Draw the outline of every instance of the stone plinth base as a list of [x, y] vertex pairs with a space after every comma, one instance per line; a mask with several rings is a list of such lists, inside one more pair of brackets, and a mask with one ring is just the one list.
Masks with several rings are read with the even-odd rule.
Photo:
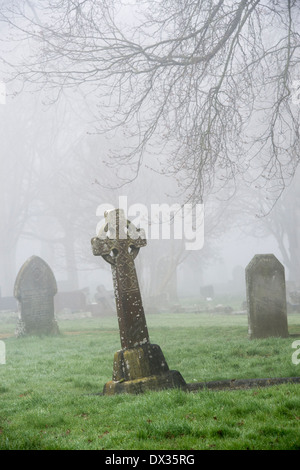
[[159, 345], [148, 343], [136, 347], [128, 349], [123, 349], [116, 352], [114, 357], [113, 376], [113, 380], [105, 384], [102, 394], [111, 395], [121, 393], [140, 393], [149, 390], [159, 390], [169, 388], [186, 388], [186, 383], [180, 373], [175, 370], [170, 370]]
[[170, 370], [164, 374], [160, 375], [146, 377], [133, 380], [126, 381], [120, 382], [112, 381], [108, 382], [104, 385], [103, 394], [106, 395], [112, 395], [116, 394], [125, 393], [135, 394], [142, 393], [148, 390], [161, 390], [169, 388], [186, 388], [186, 383], [181, 375], [178, 371], [174, 370]]

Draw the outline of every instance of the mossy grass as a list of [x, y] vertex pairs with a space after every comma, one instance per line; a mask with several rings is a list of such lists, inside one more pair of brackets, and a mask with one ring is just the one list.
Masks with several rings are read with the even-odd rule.
[[[196, 449], [300, 449], [300, 385], [290, 384], [244, 390], [221, 391], [201, 390], [193, 393], [175, 389], [132, 395], [101, 396], [103, 385], [111, 379], [113, 355], [120, 347], [119, 334], [116, 317], [59, 321], [60, 336], [14, 338], [14, 323], [5, 322], [6, 365], [0, 365], [0, 449], [100, 449], [111, 450], [125, 449], [173, 450]], [[292, 364], [292, 344], [295, 338], [271, 338], [260, 340], [248, 340], [246, 315], [177, 314], [167, 313], [158, 315], [148, 315], [147, 320], [151, 342], [159, 344], [171, 369], [177, 369], [188, 383], [228, 379], [239, 379], [271, 377], [289, 377], [299, 375], [300, 365]], [[300, 314], [289, 315], [289, 332], [300, 336]]]

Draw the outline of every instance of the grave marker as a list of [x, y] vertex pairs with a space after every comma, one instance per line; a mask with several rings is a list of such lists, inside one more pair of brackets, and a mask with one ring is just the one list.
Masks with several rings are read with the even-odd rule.
[[46, 262], [37, 256], [32, 256], [24, 263], [19, 272], [16, 279], [14, 289], [14, 295], [18, 301], [19, 311], [20, 316], [16, 331], [17, 336], [29, 335], [52, 334], [58, 334], [59, 330], [54, 315], [54, 296], [57, 291], [57, 287], [55, 278], [51, 269]]
[[91, 240], [93, 255], [101, 256], [111, 265], [120, 335], [122, 349], [116, 352], [114, 357], [113, 376], [112, 381], [105, 384], [103, 394], [112, 394], [125, 392], [130, 393], [138, 393], [148, 389], [158, 389], [174, 387], [182, 387], [186, 385], [184, 380], [178, 371], [170, 370], [159, 346], [150, 342], [134, 261], [141, 247], [145, 246], [146, 242], [143, 230], [137, 229], [130, 221], [126, 220], [123, 209], [116, 209], [105, 212], [105, 223], [96, 237]]
[[284, 267], [273, 254], [260, 254], [254, 256], [246, 268], [246, 281], [247, 303], [248, 319], [249, 335], [251, 339], [258, 338], [264, 338], [273, 336], [278, 337], [288, 337], [286, 294], [285, 277]]
[[97, 290], [94, 297], [97, 307], [97, 311], [101, 314], [105, 315], [106, 314], [110, 314], [115, 313], [115, 310], [114, 295], [113, 291], [107, 291], [104, 285], [97, 285]]

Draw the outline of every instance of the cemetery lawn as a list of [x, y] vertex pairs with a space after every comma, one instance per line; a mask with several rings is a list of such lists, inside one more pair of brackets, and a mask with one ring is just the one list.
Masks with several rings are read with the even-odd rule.
[[[169, 390], [132, 395], [101, 396], [103, 385], [111, 379], [113, 355], [121, 347], [116, 317], [58, 320], [61, 335], [57, 337], [28, 337], [18, 339], [14, 337], [15, 322], [3, 321], [0, 316], [0, 338], [6, 345], [6, 364], [0, 365], [0, 449], [21, 450], [73, 450], [95, 449], [112, 450], [196, 450], [200, 449], [217, 450], [265, 450], [269, 449], [300, 450], [300, 384], [286, 384], [269, 387], [227, 391], [200, 390], [196, 392], [185, 392], [181, 390]], [[289, 333], [295, 335], [287, 339], [275, 338], [249, 341], [247, 330], [247, 317], [243, 315], [175, 314], [147, 315], [148, 328], [151, 342], [160, 345], [170, 368], [180, 371], [187, 383], [229, 379], [237, 379], [299, 376], [300, 366], [292, 363], [293, 342], [300, 339], [300, 314], [288, 315]]]

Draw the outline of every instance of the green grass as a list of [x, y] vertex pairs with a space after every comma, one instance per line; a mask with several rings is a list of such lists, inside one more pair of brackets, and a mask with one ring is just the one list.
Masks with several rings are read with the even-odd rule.
[[[193, 393], [176, 390], [149, 392], [139, 395], [100, 396], [103, 386], [111, 377], [114, 351], [121, 349], [116, 317], [59, 321], [61, 335], [57, 337], [29, 337], [17, 339], [13, 336], [15, 323], [0, 322], [0, 330], [6, 346], [6, 365], [0, 365], [0, 449], [135, 449], [166, 450], [215, 449], [300, 449], [300, 385], [287, 384], [267, 388], [229, 391], [204, 390]], [[148, 315], [147, 320], [151, 341], [160, 345], [171, 369], [179, 370], [187, 383], [236, 378], [299, 376], [300, 366], [292, 363], [292, 343], [295, 338], [273, 338], [249, 341], [247, 333], [247, 317], [240, 315], [170, 314]], [[300, 335], [300, 315], [289, 315], [289, 332]]]

